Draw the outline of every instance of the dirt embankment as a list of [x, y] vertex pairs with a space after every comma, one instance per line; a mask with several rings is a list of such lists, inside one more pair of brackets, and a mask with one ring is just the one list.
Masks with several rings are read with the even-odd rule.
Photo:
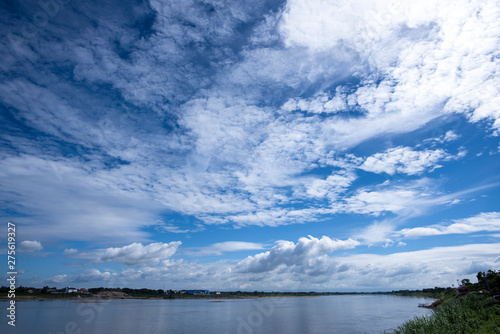
[[128, 295], [127, 294], [123, 292], [109, 291], [103, 291], [101, 292], [100, 292], [91, 296], [91, 298], [96, 299], [124, 299], [128, 297]]

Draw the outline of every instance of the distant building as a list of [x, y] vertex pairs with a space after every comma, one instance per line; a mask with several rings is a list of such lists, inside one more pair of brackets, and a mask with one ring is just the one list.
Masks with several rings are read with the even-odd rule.
[[196, 295], [199, 294], [210, 294], [210, 291], [208, 290], [182, 290], [179, 292], [186, 294]]
[[469, 294], [469, 290], [468, 288], [464, 286], [461, 286], [457, 288], [456, 291], [458, 295], [464, 295]]
[[79, 291], [75, 288], [70, 287], [66, 287], [65, 289], [65, 293], [75, 293]]

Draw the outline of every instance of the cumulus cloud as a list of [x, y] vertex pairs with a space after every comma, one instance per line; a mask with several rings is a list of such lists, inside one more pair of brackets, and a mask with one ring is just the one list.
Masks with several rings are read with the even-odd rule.
[[174, 241], [169, 243], [164, 243], [160, 242], [156, 243], [152, 243], [144, 246], [142, 243], [133, 243], [129, 245], [121, 247], [114, 247], [92, 251], [79, 253], [79, 257], [93, 259], [98, 262], [111, 262], [123, 264], [131, 266], [158, 265], [161, 260], [165, 260], [174, 255], [181, 244], [181, 241]]
[[20, 244], [22, 250], [26, 252], [37, 252], [43, 250], [43, 247], [40, 241], [22, 241]]
[[269, 251], [249, 257], [238, 263], [238, 270], [242, 272], [249, 272], [256, 273], [276, 270], [281, 266], [287, 266], [287, 267], [303, 265], [307, 261], [312, 260], [326, 254], [334, 251], [354, 248], [360, 244], [358, 241], [351, 239], [343, 240], [331, 239], [325, 236], [320, 239], [310, 236], [307, 238], [301, 237], [296, 244], [290, 241], [280, 241]]
[[45, 280], [48, 282], [51, 283], [65, 283], [72, 277], [66, 274], [62, 274], [60, 275], [56, 275], [51, 277]]
[[43, 280], [43, 283], [54, 283], [58, 284], [79, 283], [86, 283], [88, 284], [98, 282], [102, 284], [110, 285], [124, 283], [122, 279], [124, 275], [128, 273], [127, 271], [122, 272], [121, 274], [113, 273], [109, 271], [102, 271], [98, 269], [93, 268], [91, 269], [86, 269], [74, 274], [68, 275], [69, 274], [56, 275]]
[[[428, 249], [409, 252], [398, 252], [387, 255], [359, 254], [336, 259], [339, 263], [351, 265], [351, 270], [347, 273], [360, 288], [381, 285], [401, 287], [449, 286], [456, 280], [456, 276], [469, 275], [472, 279], [477, 272], [471, 269], [471, 264], [480, 262], [482, 268], [493, 267], [498, 258], [497, 248], [500, 244], [470, 244], [461, 246], [441, 247], [436, 247]], [[397, 276], [397, 281], [393, 280]]]
[[[242, 266], [249, 258], [237, 263], [229, 261], [221, 261], [214, 263], [199, 263], [177, 262], [167, 266], [144, 267], [139, 269], [130, 268], [120, 272], [114, 272], [109, 270], [89, 269], [74, 273], [53, 276], [40, 282], [53, 282], [63, 286], [69, 282], [83, 282], [112, 287], [128, 282], [129, 287], [143, 287], [142, 283], [133, 283], [148, 281], [158, 284], [169, 281], [169, 288], [182, 289], [188, 286], [198, 286], [202, 281], [204, 287], [215, 290], [221, 289], [221, 283], [225, 289], [263, 290], [267, 289], [286, 290], [349, 291], [376, 291], [397, 289], [422, 288], [436, 286], [449, 286], [455, 282], [457, 277], [473, 279], [478, 271], [493, 268], [500, 258], [497, 251], [499, 243], [491, 244], [473, 244], [445, 247], [438, 247], [408, 252], [390, 252], [384, 255], [378, 255], [365, 253], [346, 255], [325, 254], [328, 250], [336, 247], [328, 247], [313, 252], [316, 256], [306, 256], [303, 261], [297, 261], [299, 257], [289, 253], [296, 261], [277, 261], [278, 271], [268, 266], [253, 269], [267, 269], [252, 271]], [[263, 255], [269, 260], [272, 255]]]

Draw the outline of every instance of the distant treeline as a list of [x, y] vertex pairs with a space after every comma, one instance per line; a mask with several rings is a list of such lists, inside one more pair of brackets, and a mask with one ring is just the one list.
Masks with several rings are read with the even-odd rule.
[[[386, 294], [409, 295], [435, 295], [441, 293], [442, 290], [450, 289], [452, 288], [439, 288], [419, 290], [406, 290], [387, 292], [317, 292], [313, 291], [305, 292], [283, 291], [273, 291], [269, 292], [263, 291], [212, 291], [200, 290], [204, 293], [193, 293], [192, 290], [171, 290], [140, 288], [141, 289], [127, 288], [110, 288], [106, 287], [88, 288], [85, 292], [80, 290], [72, 292], [68, 292], [67, 288], [58, 289], [54, 287], [47, 287], [40, 288], [19, 286], [16, 290], [16, 295], [20, 295], [43, 296], [45, 298], [51, 298], [66, 297], [69, 295], [96, 295], [103, 292], [119, 292], [124, 293], [131, 297], [152, 297], [175, 298], [193, 298], [236, 297], [269, 297], [292, 296], [317, 296], [340, 295]], [[8, 287], [2, 286], [0, 289], [0, 296], [6, 295], [10, 291]]]
[[[204, 293], [194, 293], [183, 290], [170, 290], [142, 288], [138, 289], [130, 288], [108, 288], [106, 287], [90, 288], [85, 292], [79, 291], [68, 293], [65, 288], [61, 289], [45, 287], [44, 288], [26, 287], [21, 286], [16, 289], [16, 295], [26, 295], [50, 297], [50, 298], [65, 297], [69, 295], [96, 295], [102, 292], [121, 292], [126, 294], [131, 297], [153, 297], [176, 298], [191, 298], [195, 297], [200, 298], [229, 297], [269, 297], [292, 296], [317, 296], [340, 295], [386, 294], [406, 296], [423, 296], [440, 298], [442, 295], [454, 292], [455, 288], [442, 288], [438, 287], [420, 290], [402, 290], [387, 292], [317, 292], [313, 291], [305, 292], [281, 291], [273, 291], [269, 292], [261, 291], [208, 291]], [[0, 296], [6, 295], [10, 288], [4, 286], [3, 285], [0, 289]]]
[[[385, 294], [407, 296], [421, 296], [441, 298], [447, 295], [455, 294], [456, 287], [440, 287], [428, 288], [420, 290], [400, 290], [388, 292], [319, 292], [311, 291], [307, 292], [275, 291], [268, 292], [262, 291], [218, 291], [196, 290], [172, 290], [140, 288], [141, 289], [125, 288], [107, 288], [103, 287], [84, 289], [68, 293], [68, 288], [59, 289], [46, 286], [42, 288], [28, 287], [20, 286], [16, 288], [16, 295], [30, 295], [37, 296], [42, 295], [55, 297], [66, 296], [69, 294], [93, 295], [108, 291], [111, 292], [121, 292], [133, 297], [152, 297], [175, 298], [187, 298], [195, 296], [200, 298], [209, 297], [227, 297], [231, 296], [238, 297], [268, 297], [291, 296], [315, 296], [338, 295]], [[489, 270], [488, 272], [479, 272], [477, 275], [478, 283], [471, 283], [469, 279], [464, 279], [456, 284], [469, 288], [470, 292], [486, 291], [493, 294], [500, 294], [500, 271]], [[0, 296], [8, 295], [9, 287], [3, 286], [0, 289]], [[192, 291], [199, 291], [200, 293], [193, 294]]]
[[386, 294], [404, 296], [418, 296], [436, 298], [440, 298], [446, 295], [450, 294], [454, 294], [456, 290], [454, 287], [436, 287], [432, 288], [427, 288], [420, 290], [401, 290], [393, 291]]

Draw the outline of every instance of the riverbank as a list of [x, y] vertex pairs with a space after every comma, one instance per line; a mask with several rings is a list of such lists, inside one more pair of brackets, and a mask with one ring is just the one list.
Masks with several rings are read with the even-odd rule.
[[434, 314], [430, 316], [416, 317], [400, 326], [394, 331], [386, 334], [441, 334], [450, 333], [473, 334], [491, 334], [500, 333], [500, 301], [490, 296], [469, 294], [464, 296], [456, 296], [443, 301]]
[[[58, 289], [46, 287], [42, 289], [30, 287], [21, 287], [16, 293], [16, 299], [21, 300], [56, 299], [143, 299], [242, 299], [255, 298], [278, 297], [312, 297], [336, 295], [353, 295], [392, 294], [402, 296], [408, 296], [429, 297], [429, 295], [419, 291], [411, 291], [373, 292], [292, 292], [236, 291], [220, 291], [216, 292], [203, 290], [193, 290], [197, 293], [187, 292], [184, 290], [179, 291], [171, 290], [162, 290], [122, 288], [91, 288], [85, 291], [79, 290], [75, 292], [66, 292], [65, 289]], [[0, 288], [0, 299], [8, 299], [7, 286]]]
[[433, 316], [416, 317], [400, 326], [395, 331], [385, 334], [444, 334], [450, 333], [473, 334], [500, 334], [500, 285], [500, 271], [489, 270], [488, 272], [481, 272], [477, 273], [478, 283], [472, 283], [467, 279], [463, 279], [460, 286], [456, 289], [456, 293], [446, 295], [431, 305], [434, 311]]
[[[314, 297], [325, 296], [348, 295], [389, 295], [411, 297], [421, 297], [439, 299], [443, 297], [444, 293], [441, 288], [418, 290], [406, 290], [379, 292], [261, 292], [256, 291], [252, 292], [238, 291], [216, 292], [195, 294], [175, 292], [171, 290], [165, 291], [161, 290], [135, 289], [123, 288], [125, 289], [103, 288], [90, 289], [85, 293], [79, 292], [66, 293], [61, 291], [50, 293], [44, 293], [39, 289], [32, 288], [28, 289], [25, 288], [26, 291], [16, 293], [16, 300], [31, 300], [86, 299], [239, 299], [258, 298], [281, 297]], [[4, 299], [8, 299], [8, 293], [0, 293], [0, 300]]]
[[[160, 296], [150, 296], [132, 295], [116, 292], [103, 292], [96, 294], [88, 294], [84, 295], [80, 294], [60, 294], [28, 295], [16, 295], [15, 301], [44, 300], [64, 300], [87, 301], [113, 299], [125, 299], [148, 300], [171, 300], [178, 299], [187, 300], [214, 299], [218, 300], [231, 299], [254, 299], [261, 298], [284, 297], [308, 297], [310, 298], [319, 296], [315, 295], [299, 295], [285, 294], [253, 295], [249, 294], [231, 295], [218, 295], [214, 294], [200, 295], [186, 295], [170, 296], [166, 295]], [[0, 296], [0, 300], [9, 300], [8, 296]]]

